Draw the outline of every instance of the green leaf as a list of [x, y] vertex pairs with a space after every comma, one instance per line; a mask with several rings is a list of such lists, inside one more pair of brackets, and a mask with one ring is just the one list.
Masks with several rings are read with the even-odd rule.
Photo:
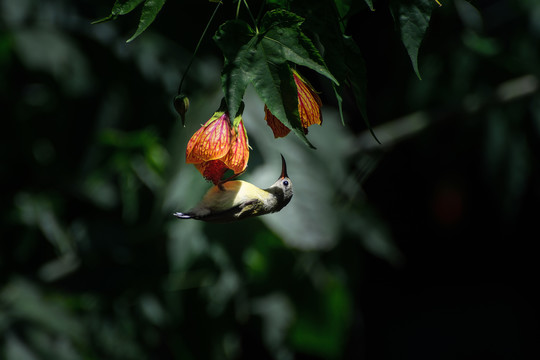
[[269, 89], [265, 83], [254, 85], [256, 90], [274, 116], [276, 116], [280, 121], [294, 132], [308, 147], [316, 149], [309, 141], [306, 136], [299, 116], [298, 107], [298, 91], [290, 68], [288, 64], [284, 63], [275, 67], [277, 67], [272, 73], [273, 77], [274, 89]]
[[338, 105], [339, 114], [343, 125], [345, 125], [344, 117], [343, 112], [343, 108], [342, 103], [343, 101], [341, 93], [341, 87], [338, 87], [334, 84], [332, 84], [334, 92]]
[[[299, 7], [307, 7], [311, 10], [314, 6], [322, 6], [328, 9], [329, 5], [336, 10], [339, 22], [343, 31], [347, 28], [348, 21], [356, 14], [369, 8], [371, 11], [375, 11], [372, 0], [364, 0], [364, 2], [356, 0], [318, 0], [319, 4], [315, 5], [312, 0], [295, 0], [295, 5]], [[328, 22], [328, 13], [324, 13], [322, 18], [320, 20]], [[319, 33], [325, 30], [320, 29]], [[302, 12], [301, 16], [305, 16]]]
[[[369, 121], [367, 113], [367, 77], [365, 63], [360, 50], [352, 38], [347, 36], [342, 36], [342, 41], [333, 43], [329, 49], [336, 49], [335, 54], [334, 51], [327, 62], [340, 68], [335, 72], [340, 80], [346, 83], [350, 88], [354, 97], [357, 106], [367, 127], [376, 141], [380, 143], [373, 130]], [[334, 87], [334, 90], [338, 104], [342, 121], [344, 124], [344, 120], [341, 107], [342, 97], [342, 87]]]
[[421, 43], [424, 37], [429, 24], [432, 10], [437, 6], [435, 1], [431, 0], [392, 0], [390, 3], [390, 8], [392, 15], [400, 33], [401, 39], [407, 51], [412, 63], [413, 68], [419, 78], [421, 79], [420, 73], [418, 67], [418, 54]]
[[135, 9], [138, 5], [144, 1], [145, 0], [116, 0], [115, 4], [113, 6], [111, 13], [113, 15], [124, 15], [130, 12]]
[[154, 21], [157, 15], [163, 6], [166, 0], [146, 0], [143, 7], [142, 12], [137, 30], [131, 38], [126, 41], [128, 43], [132, 41], [146, 30], [150, 24]]
[[221, 76], [222, 84], [226, 102], [230, 113], [237, 113], [243, 98], [246, 88], [250, 81], [249, 66], [249, 61], [250, 53], [255, 50], [251, 48], [255, 33], [246, 22], [239, 20], [232, 20], [222, 24], [214, 36], [214, 40], [222, 51], [224, 55], [225, 61]]
[[[279, 64], [267, 63], [265, 59], [261, 58], [255, 62], [254, 73], [254, 77], [252, 83], [259, 96], [267, 106], [270, 111], [275, 116], [286, 126], [290, 129], [308, 146], [314, 149], [315, 148], [309, 141], [305, 135], [298, 111], [298, 94], [296, 85], [290, 68], [287, 63]], [[257, 56], [263, 53], [257, 52]]]
[[245, 22], [238, 20], [229, 21], [222, 25], [216, 33], [214, 39], [224, 54], [225, 62], [222, 74], [222, 84], [228, 107], [230, 113], [236, 113], [248, 84], [252, 84], [259, 95], [274, 115], [284, 124], [296, 133], [308, 146], [313, 147], [306, 138], [299, 118], [296, 87], [289, 66], [292, 63], [310, 68], [329, 78], [335, 84], [339, 84], [336, 78], [330, 73], [318, 51], [312, 43], [302, 32], [300, 28], [303, 19], [292, 13], [282, 10], [275, 10], [267, 13], [262, 21], [261, 32], [256, 32]]
[[92, 24], [96, 24], [108, 21], [116, 18], [120, 15], [124, 15], [130, 12], [138, 6], [143, 0], [116, 0], [111, 11], [110, 15], [104, 18], [92, 22]]
[[367, 92], [367, 78], [365, 64], [363, 57], [359, 48], [352, 38], [353, 37], [343, 36], [344, 54], [344, 60], [346, 67], [346, 76], [354, 95], [355, 99], [363, 118], [367, 120], [367, 106], [366, 102]]
[[[290, 68], [287, 64], [282, 64], [278, 65], [270, 63], [266, 63], [264, 58], [260, 58], [254, 61], [254, 74], [252, 83], [256, 91], [272, 113], [275, 116], [285, 125], [292, 130], [311, 147], [313, 147], [307, 140], [304, 134], [298, 111], [297, 89]], [[255, 56], [261, 56], [261, 52], [257, 52]]]
[[244, 102], [242, 102], [238, 111], [234, 117], [233, 124], [234, 129], [237, 130], [239, 124], [242, 119], [242, 116], [245, 106]]
[[353, 37], [343, 36], [343, 40], [345, 55], [344, 53], [345, 62], [347, 69], [347, 81], [352, 91], [357, 105], [361, 113], [365, 123], [370, 132], [376, 141], [380, 143], [373, 130], [367, 116], [367, 77], [365, 63], [360, 50], [352, 38]]
[[269, 60], [278, 64], [287, 61], [303, 66], [307, 67], [319, 73], [339, 85], [338, 81], [330, 72], [326, 66], [319, 52], [308, 37], [301, 31], [300, 26], [304, 19], [290, 12], [283, 10], [277, 10], [266, 13], [262, 21], [262, 26], [264, 37], [261, 42]]
[[[350, 86], [357, 106], [367, 127], [371, 132], [371, 126], [368, 120], [367, 113], [367, 78], [365, 64], [363, 57], [359, 48], [352, 37], [344, 35], [342, 29], [340, 22], [335, 17], [333, 21], [328, 20], [328, 14], [339, 13], [340, 15], [354, 10], [348, 7], [350, 4], [346, 1], [339, 1], [327, 0], [316, 2], [306, 10], [306, 21], [305, 26], [307, 30], [317, 34], [317, 37], [321, 44], [320, 47], [325, 49], [324, 54], [324, 60], [331, 72], [341, 84], [340, 86], [333, 86], [340, 113], [342, 124], [344, 121], [342, 106], [342, 96], [345, 90], [344, 85]], [[306, 0], [299, 3], [307, 6]], [[357, 5], [359, 4], [365, 7], [363, 3], [353, 2]]]
[[370, 9], [371, 11], [375, 11], [373, 4], [373, 1], [371, 0], [365, 0], [365, 2]]
[[286, 62], [277, 63], [270, 61], [265, 52], [262, 43], [265, 37], [256, 34], [246, 22], [238, 20], [233, 20], [222, 25], [214, 37], [214, 39], [224, 54], [225, 60], [222, 76], [222, 84], [229, 113], [237, 113], [248, 84], [251, 83], [259, 96], [277, 118], [296, 133], [308, 146], [313, 147], [304, 135], [298, 112], [297, 91], [290, 69]]

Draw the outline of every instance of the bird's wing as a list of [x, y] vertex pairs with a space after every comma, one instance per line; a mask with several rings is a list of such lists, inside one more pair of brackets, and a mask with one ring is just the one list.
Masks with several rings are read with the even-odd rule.
[[198, 216], [196, 215], [191, 215], [192, 218], [205, 221], [212, 222], [227, 222], [236, 220], [252, 216], [258, 215], [262, 206], [262, 202], [258, 199], [254, 199], [223, 211], [210, 213], [207, 215]]

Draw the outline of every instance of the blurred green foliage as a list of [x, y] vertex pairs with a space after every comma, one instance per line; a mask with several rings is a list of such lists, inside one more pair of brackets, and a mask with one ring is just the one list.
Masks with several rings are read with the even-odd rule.
[[[212, 115], [221, 97], [219, 76], [222, 59], [211, 41], [205, 42], [184, 87], [190, 91], [189, 123], [183, 128], [172, 105], [183, 70], [215, 4], [208, 2], [167, 2], [153, 26], [128, 45], [125, 41], [138, 25], [126, 19], [92, 26], [91, 22], [110, 11], [111, 1], [1, 1], [0, 15], [0, 101], [3, 122], [0, 174], [4, 191], [0, 209], [0, 357], [9, 360], [46, 359], [227, 359], [456, 358], [465, 352], [476, 358], [492, 354], [505, 359], [524, 358], [537, 334], [527, 321], [537, 321], [527, 275], [536, 270], [528, 244], [537, 219], [540, 122], [538, 79], [540, 72], [540, 5], [535, 1], [446, 1], [434, 11], [418, 62], [423, 81], [417, 78], [388, 11], [377, 1], [348, 22], [347, 31], [358, 42], [367, 63], [367, 111], [381, 146], [366, 132], [353, 94], [342, 94], [346, 127], [342, 127], [331, 85], [310, 78], [323, 97], [325, 122], [321, 128], [310, 128], [309, 137], [318, 150], [309, 150], [296, 138], [274, 140], [264, 121], [263, 105], [253, 92], [246, 93], [244, 119], [253, 149], [246, 179], [264, 188], [279, 176], [279, 152], [285, 155], [296, 192], [290, 205], [277, 214], [227, 225], [177, 221], [170, 215], [194, 205], [208, 187], [193, 167], [184, 165], [185, 144], [194, 131]], [[486, 281], [503, 281], [502, 292], [491, 289], [484, 294], [468, 289], [462, 298], [457, 292], [430, 291], [433, 284], [477, 284]], [[223, 11], [233, 15], [234, 5], [225, 2]], [[417, 292], [419, 278], [430, 285]]]

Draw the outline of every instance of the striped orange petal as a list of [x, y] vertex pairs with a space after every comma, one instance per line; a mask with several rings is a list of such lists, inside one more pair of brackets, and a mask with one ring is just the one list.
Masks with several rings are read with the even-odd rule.
[[[190, 139], [187, 145], [186, 150], [186, 163], [196, 163], [201, 162], [200, 160], [195, 158], [193, 155], [193, 150], [198, 143], [198, 140], [201, 135], [205, 129], [203, 125], [199, 130], [197, 130], [193, 136]], [[204, 125], [207, 125], [210, 120]]]
[[238, 125], [235, 138], [233, 142], [229, 152], [223, 161], [227, 167], [234, 171], [235, 175], [242, 172], [246, 169], [248, 163], [249, 155], [249, 148], [247, 135], [242, 118]]
[[273, 115], [267, 107], [266, 104], [264, 108], [265, 115], [265, 119], [267, 123], [272, 130], [275, 138], [284, 137], [290, 132], [290, 129], [287, 127]]
[[293, 69], [293, 76], [297, 87], [298, 95], [298, 108], [301, 121], [305, 131], [310, 126], [314, 124], [320, 125], [322, 121], [321, 113], [320, 109], [322, 105], [320, 98], [310, 84], [305, 80]]
[[197, 168], [197, 169], [206, 179], [212, 181], [216, 185], [219, 183], [224, 174], [227, 170], [227, 166], [220, 160], [213, 160], [193, 165]]
[[204, 124], [192, 137], [188, 143], [186, 150], [186, 163], [191, 163], [195, 164], [203, 162], [223, 158], [228, 152], [232, 142], [232, 128], [230, 122], [228, 112], [222, 113], [215, 113], [213, 117]]

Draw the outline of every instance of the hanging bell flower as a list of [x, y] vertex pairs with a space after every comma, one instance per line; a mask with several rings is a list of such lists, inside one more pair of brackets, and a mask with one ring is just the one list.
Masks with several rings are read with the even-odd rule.
[[[322, 103], [317, 93], [308, 81], [303, 78], [294, 68], [292, 71], [294, 80], [297, 88], [298, 98], [298, 110], [302, 126], [305, 134], [308, 132], [308, 127], [314, 124], [322, 125], [322, 116], [320, 108], [322, 107]], [[291, 130], [272, 114], [265, 104], [265, 120], [272, 130], [275, 138], [287, 136], [290, 131]]]
[[241, 113], [243, 108], [239, 111], [239, 115], [234, 119], [234, 124], [231, 125], [230, 117], [223, 100], [220, 108], [191, 138], [188, 143], [186, 150], [186, 163], [193, 164], [205, 178], [211, 181], [215, 184], [218, 184], [226, 171], [230, 169], [236, 174], [243, 172], [247, 166], [249, 155], [249, 148], [247, 134], [243, 122]]
[[230, 149], [226, 157], [223, 161], [229, 169], [233, 170], [235, 174], [242, 173], [246, 168], [248, 163], [249, 157], [249, 146], [247, 134], [242, 117], [242, 115], [238, 115], [235, 119], [233, 126], [235, 133], [235, 137]]

